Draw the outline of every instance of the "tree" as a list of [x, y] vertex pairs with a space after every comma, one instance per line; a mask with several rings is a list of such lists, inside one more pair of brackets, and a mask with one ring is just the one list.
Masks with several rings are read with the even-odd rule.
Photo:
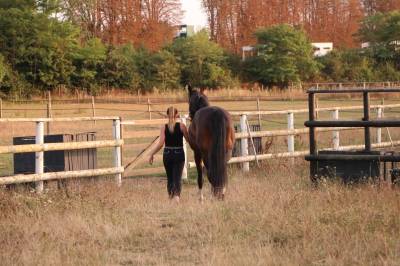
[[4, 57], [0, 54], [0, 86], [1, 84], [3, 79], [6, 74], [6, 66], [4, 61]]
[[367, 55], [363, 53], [361, 49], [346, 49], [344, 50], [337, 50], [330, 53], [325, 56], [318, 59], [322, 66], [321, 71], [321, 75], [324, 80], [332, 82], [361, 82], [376, 81], [377, 76], [375, 72], [375, 64], [374, 60]]
[[169, 51], [164, 49], [160, 51], [154, 55], [153, 62], [156, 68], [156, 80], [158, 84], [158, 87], [164, 90], [171, 89], [175, 89], [179, 87], [180, 75], [180, 66], [175, 56]]
[[400, 69], [400, 11], [394, 11], [389, 13], [380, 13], [367, 17], [362, 21], [360, 29], [358, 33], [359, 38], [364, 42], [368, 42], [369, 46], [368, 50], [377, 61], [381, 63], [389, 62], [394, 63], [397, 69]]
[[154, 51], [159, 49], [167, 43], [172, 41], [175, 31], [175, 27], [180, 21], [182, 14], [180, 0], [77, 0], [63, 0], [64, 15], [67, 19], [80, 26], [83, 30], [84, 36], [88, 39], [95, 37], [99, 38], [105, 43], [111, 45], [118, 45], [131, 43], [138, 47], [142, 45], [148, 49]]
[[358, 45], [352, 34], [357, 32], [360, 18], [361, 19], [364, 13], [362, 0], [292, 0], [288, 1], [276, 0], [203, 0], [203, 4], [208, 18], [211, 38], [225, 48], [237, 53], [239, 52], [242, 46], [254, 44], [256, 41], [253, 34], [257, 28], [271, 26], [286, 23], [293, 26], [302, 26], [312, 41], [319, 42], [333, 42], [336, 47], [343, 46], [349, 46], [353, 47]]
[[111, 47], [110, 48], [107, 54], [107, 57], [102, 68], [101, 69], [102, 85], [109, 87], [128, 89], [137, 88], [139, 84], [139, 77], [136, 66], [135, 61], [136, 52], [131, 44], [126, 44], [115, 48]]
[[226, 61], [227, 59], [222, 48], [217, 43], [210, 41], [206, 31], [202, 31], [191, 37], [175, 41], [171, 48], [172, 51], [178, 59], [182, 69], [181, 76], [181, 80], [182, 84], [186, 84], [190, 83], [194, 86], [201, 87], [215, 88], [221, 86], [226, 86], [233, 81], [229, 70], [226, 65]]
[[135, 55], [135, 63], [139, 79], [138, 86], [145, 91], [150, 91], [157, 86], [157, 82], [156, 77], [157, 73], [157, 69], [153, 61], [154, 60], [153, 55], [150, 51], [143, 47], [142, 47], [137, 50], [137, 51]]
[[257, 81], [269, 86], [276, 86], [283, 87], [288, 86], [290, 82], [305, 81], [310, 79], [317, 74], [320, 65], [313, 59], [313, 49], [304, 32], [294, 28], [286, 24], [282, 24], [268, 28], [261, 29], [256, 32], [258, 46], [258, 55], [250, 59], [246, 63], [248, 75], [253, 81]]
[[94, 38], [89, 40], [82, 48], [77, 49], [77, 51], [73, 57], [73, 63], [75, 70], [71, 76], [71, 84], [75, 87], [87, 90], [91, 93], [96, 93], [99, 83], [99, 71], [103, 64], [106, 57], [106, 48], [99, 39]]
[[22, 78], [35, 86], [46, 90], [51, 89], [60, 84], [68, 84], [70, 75], [73, 71], [73, 67], [71, 61], [71, 55], [78, 45], [79, 30], [67, 22], [61, 22], [52, 16], [54, 8], [53, 1], [39, 1], [21, 0], [12, 4], [8, 1], [0, 1], [0, 49], [13, 71], [17, 71]]

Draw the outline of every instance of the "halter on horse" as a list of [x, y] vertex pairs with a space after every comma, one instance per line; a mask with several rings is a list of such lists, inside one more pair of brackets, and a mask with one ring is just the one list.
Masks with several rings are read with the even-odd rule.
[[207, 169], [208, 180], [211, 183], [213, 195], [220, 199], [223, 199], [227, 180], [227, 162], [230, 157], [234, 142], [234, 131], [231, 118], [228, 112], [221, 108], [214, 106], [210, 106], [207, 97], [201, 92], [194, 90], [188, 85], [189, 99], [189, 112], [192, 122], [189, 128], [189, 143], [194, 152], [195, 161], [198, 174], [198, 184], [201, 200], [202, 196], [203, 179], [202, 174], [202, 161]]

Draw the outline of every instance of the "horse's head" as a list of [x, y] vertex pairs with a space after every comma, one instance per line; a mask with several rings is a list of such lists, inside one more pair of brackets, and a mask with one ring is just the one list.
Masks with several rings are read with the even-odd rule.
[[187, 87], [189, 95], [189, 115], [192, 120], [194, 116], [197, 111], [202, 108], [205, 107], [209, 106], [208, 98], [207, 97], [203, 92], [196, 90], [195, 90], [190, 86], [192, 85], [188, 85]]

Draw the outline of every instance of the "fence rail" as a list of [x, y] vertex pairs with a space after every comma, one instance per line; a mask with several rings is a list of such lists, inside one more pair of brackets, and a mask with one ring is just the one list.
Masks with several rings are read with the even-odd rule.
[[[299, 128], [295, 129], [295, 114], [308, 113], [309, 109], [296, 109], [294, 110], [264, 111], [251, 111], [229, 112], [235, 116], [240, 116], [241, 120], [240, 132], [235, 133], [236, 139], [240, 139], [242, 153], [240, 157], [231, 158], [230, 163], [241, 163], [242, 167], [245, 171], [249, 171], [249, 162], [259, 160], [263, 160], [281, 158], [293, 158], [308, 155], [310, 151], [295, 151], [294, 135], [309, 134], [309, 128]], [[287, 137], [287, 152], [268, 154], [249, 155], [248, 150], [249, 145], [248, 140], [250, 135], [250, 138], [261, 137]], [[287, 130], [277, 130], [250, 132], [247, 126], [247, 120], [249, 115], [253, 116], [270, 115], [287, 115]], [[339, 127], [318, 128], [316, 132], [332, 132], [332, 146], [331, 150], [344, 150], [359, 149], [364, 147], [364, 145], [340, 146], [340, 131], [359, 130], [364, 129], [361, 127]], [[362, 110], [363, 106], [359, 106], [329, 107], [316, 109], [317, 112], [331, 112], [332, 118], [338, 120], [340, 111], [357, 110]], [[164, 119], [154, 119], [152, 120], [126, 120], [121, 122], [122, 125], [140, 126], [153, 125], [162, 125], [168, 120]], [[400, 145], [400, 141], [382, 142], [382, 132], [381, 128], [376, 128], [376, 143], [371, 147], [380, 148]], [[154, 130], [147, 131], [150, 135], [143, 131], [132, 131], [124, 132], [123, 138], [134, 138], [146, 136], [155, 136], [157, 132]], [[400, 104], [372, 105], [371, 108], [376, 110], [378, 119], [382, 119], [385, 109], [395, 108], [399, 108]], [[164, 168], [147, 168], [145, 169], [135, 169], [132, 175], [142, 174], [147, 173], [152, 174], [158, 171], [162, 172]], [[187, 162], [186, 167], [189, 168], [195, 167], [194, 162]], [[139, 146], [138, 144], [130, 144]]]
[[[0, 185], [21, 183], [30, 182], [35, 182], [35, 188], [38, 193], [43, 192], [43, 180], [49, 180], [108, 175], [115, 175], [117, 184], [121, 185], [123, 169], [121, 162], [121, 147], [124, 142], [121, 138], [120, 129], [120, 117], [109, 116], [111, 117], [84, 117], [62, 118], [6, 118], [0, 119], [0, 123], [23, 122], [34, 122], [36, 126], [35, 144], [23, 145], [0, 146], [0, 154], [13, 153], [20, 153], [35, 152], [35, 174], [9, 176], [0, 178]], [[71, 150], [77, 150], [93, 148], [100, 148], [103, 147], [109, 147], [113, 148], [114, 167], [110, 168], [72, 171], [54, 172], [44, 173], [44, 151]], [[44, 143], [44, 122], [66, 122], [89, 121], [97, 121], [99, 120], [109, 120], [113, 121], [113, 140], [92, 141], [57, 143]]]
[[58, 172], [54, 172], [38, 174], [18, 175], [2, 177], [0, 179], [0, 185], [16, 184], [20, 183], [33, 182], [38, 182], [50, 180], [55, 180], [71, 178], [92, 177], [96, 176], [113, 175], [118, 175], [124, 172], [124, 167], [114, 167], [112, 168], [106, 168], [90, 170], [68, 171]]
[[56, 143], [36, 144], [16, 145], [4, 146], [0, 146], [0, 154], [15, 153], [41, 152], [46, 151], [74, 150], [83, 149], [97, 148], [112, 147], [118, 147], [123, 145], [124, 141], [119, 139], [120, 140], [106, 140], [96, 141], [76, 142]]
[[80, 122], [91, 121], [112, 120], [120, 120], [120, 117], [114, 116], [106, 116], [102, 117], [61, 117], [53, 118], [55, 117], [45, 118], [0, 118], [0, 123], [11, 122]]

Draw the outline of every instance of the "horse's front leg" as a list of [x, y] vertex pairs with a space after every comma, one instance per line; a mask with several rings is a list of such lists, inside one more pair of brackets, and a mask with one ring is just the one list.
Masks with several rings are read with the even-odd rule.
[[201, 153], [198, 151], [194, 151], [194, 157], [196, 165], [198, 175], [197, 180], [199, 191], [199, 197], [200, 201], [203, 201], [204, 197], [203, 196], [202, 190], [203, 184], [203, 179], [202, 166], [202, 162]]

